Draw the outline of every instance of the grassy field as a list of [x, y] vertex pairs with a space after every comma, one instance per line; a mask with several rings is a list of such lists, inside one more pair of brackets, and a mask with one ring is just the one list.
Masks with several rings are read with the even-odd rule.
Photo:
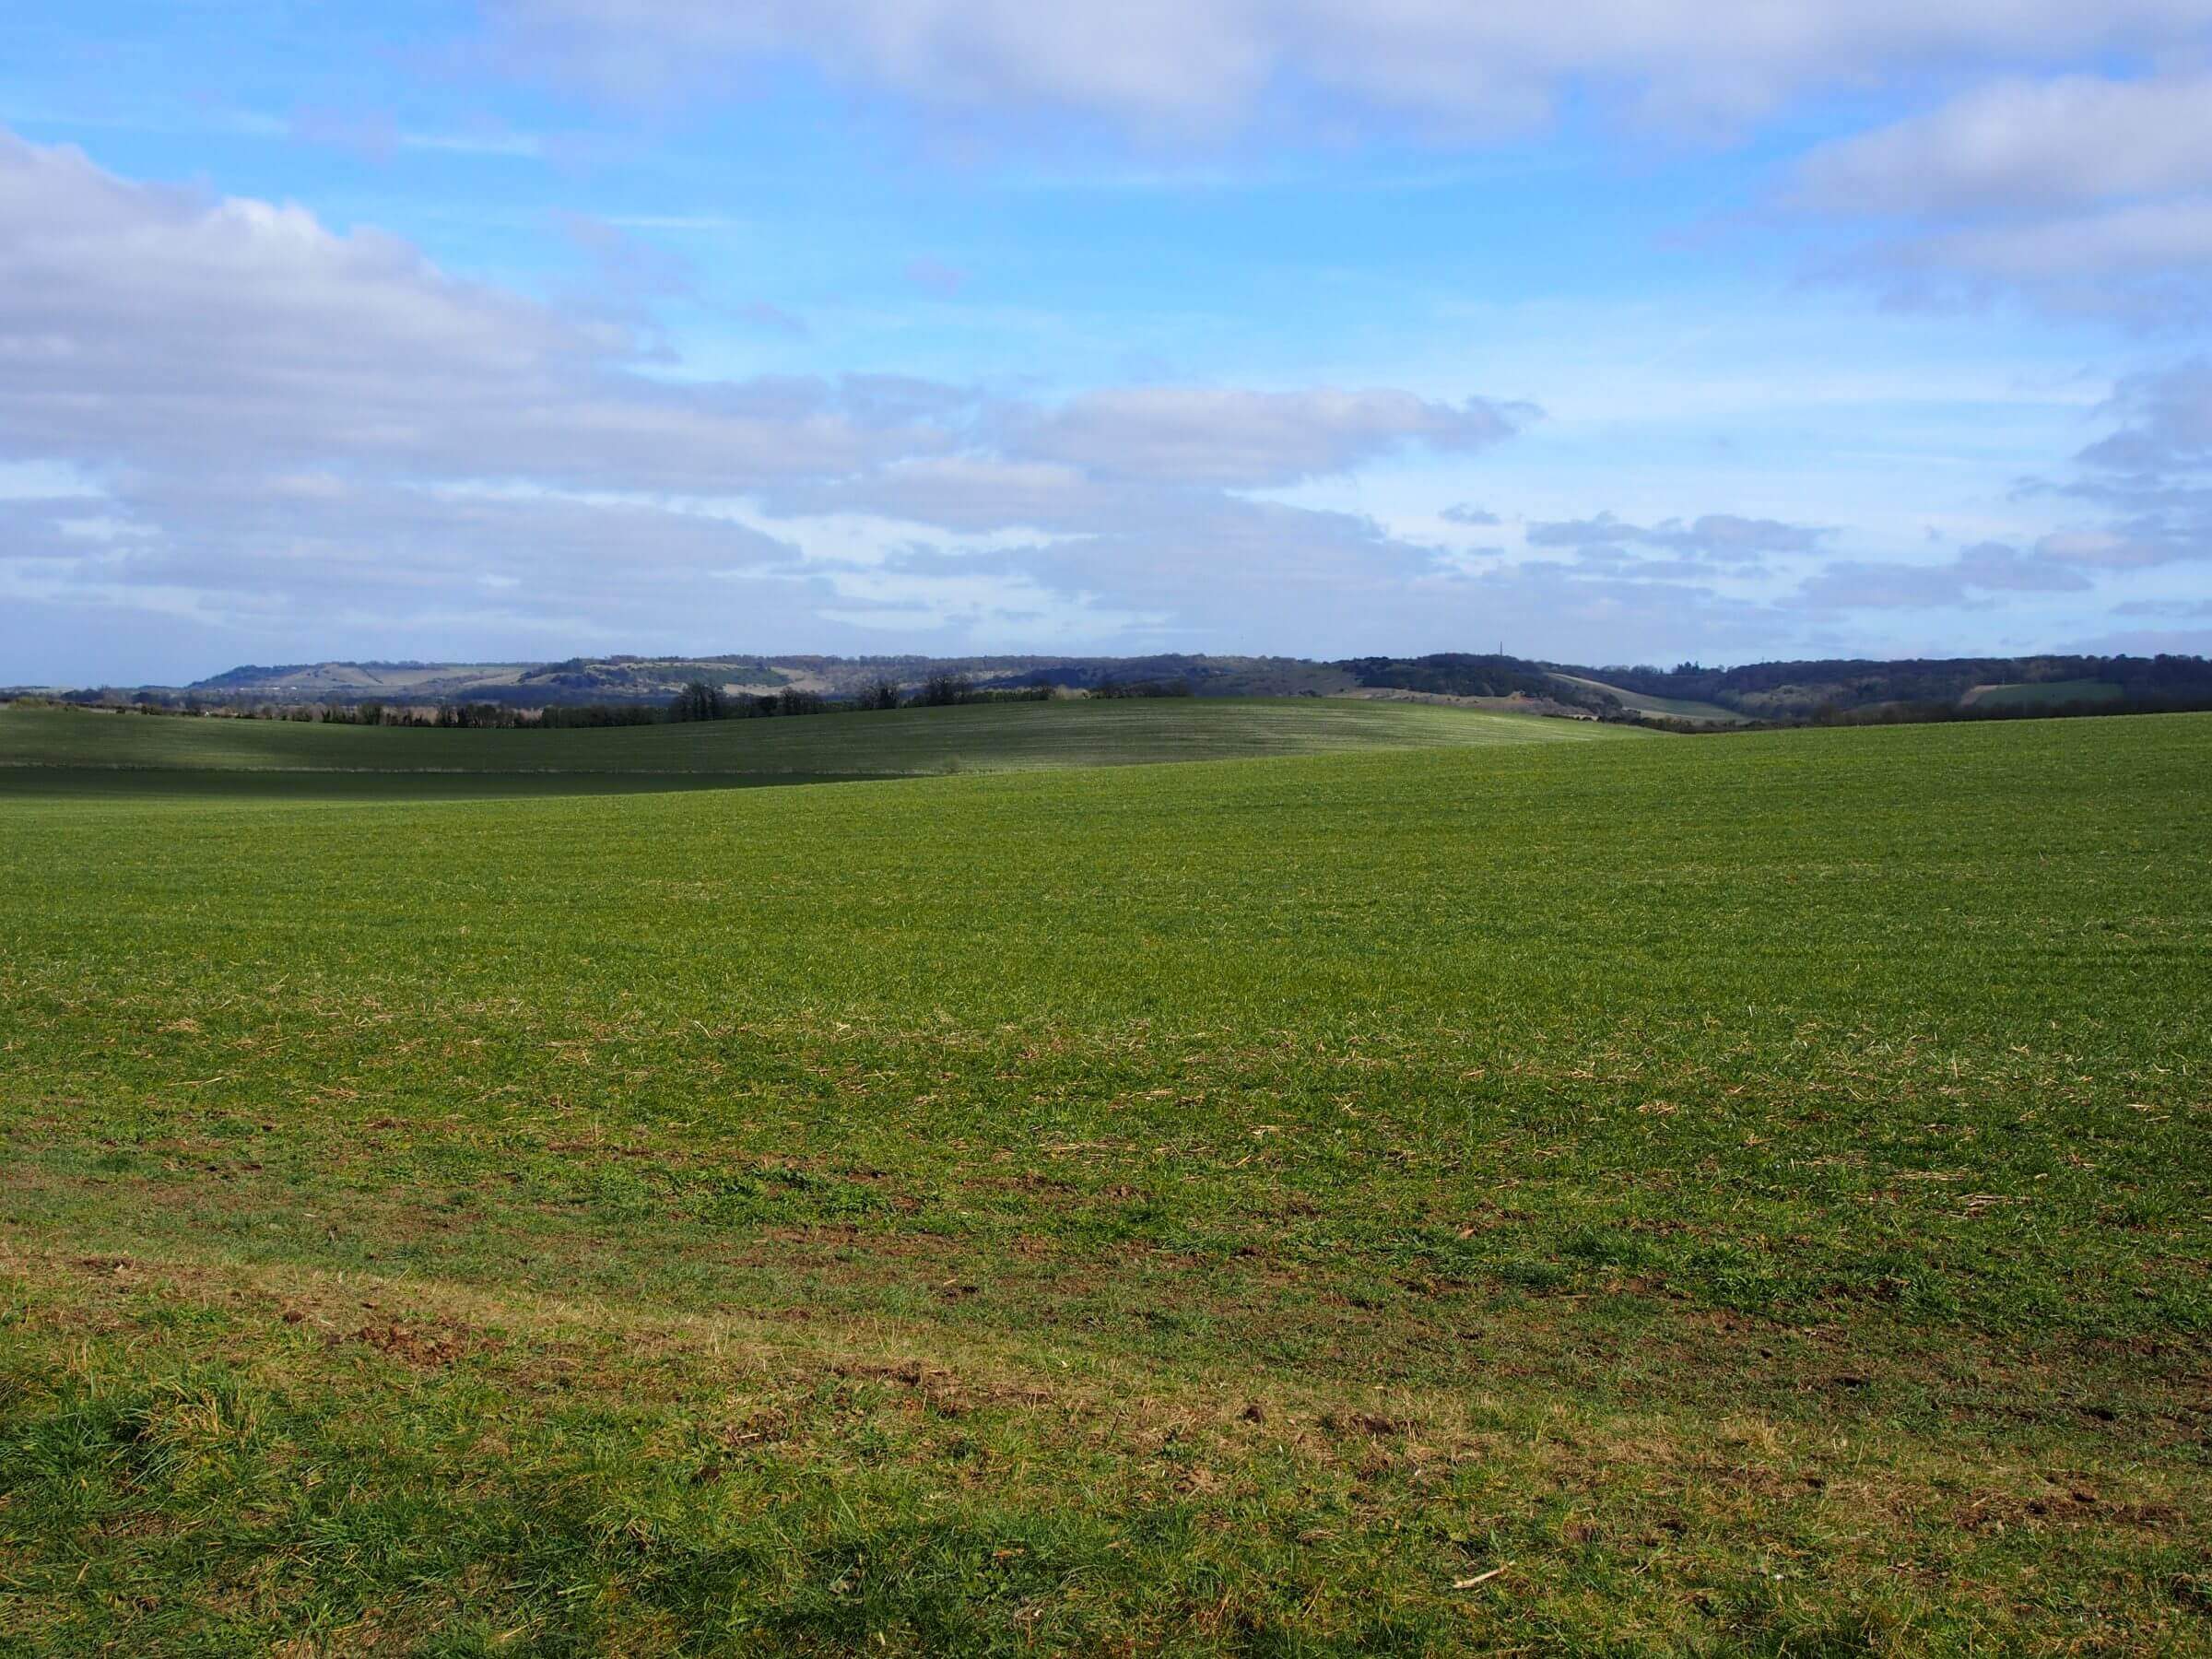
[[[396, 771], [369, 798], [100, 791], [57, 772], [0, 807], [0, 1651], [44, 1653], [890, 1652], [2196, 1653], [2212, 1644], [2212, 716], [1400, 748], [1182, 766], [477, 801], [409, 799]], [[279, 727], [288, 742], [475, 736]], [[181, 744], [197, 724], [83, 716]], [[11, 759], [52, 740], [0, 723]]]
[[736, 773], [436, 771], [239, 769], [191, 770], [100, 765], [85, 766], [0, 765], [0, 804], [68, 801], [147, 802], [180, 808], [194, 803], [218, 806], [260, 802], [298, 805], [417, 803], [783, 786], [793, 783], [856, 782], [853, 774]]
[[2125, 695], [2122, 688], [2110, 682], [2092, 679], [2069, 680], [1994, 685], [1973, 688], [1962, 700], [1971, 707], [2048, 707], [2117, 702]]
[[1346, 750], [1603, 741], [1626, 735], [1578, 723], [1443, 708], [1314, 699], [1135, 699], [1006, 703], [633, 727], [539, 730], [442, 730], [225, 719], [196, 719], [0, 705], [0, 773], [12, 767], [422, 772], [777, 776], [789, 773], [884, 776], [1286, 756]]
[[1625, 707], [1641, 712], [1719, 725], [1745, 724], [1749, 717], [1713, 703], [1641, 693], [1592, 679], [1555, 673], [1552, 677], [1578, 689], [1608, 692]]

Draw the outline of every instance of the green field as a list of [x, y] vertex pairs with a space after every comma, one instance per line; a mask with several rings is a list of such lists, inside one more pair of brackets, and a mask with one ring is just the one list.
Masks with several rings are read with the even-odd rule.
[[1551, 677], [1577, 689], [1607, 693], [1619, 700], [1624, 707], [1640, 712], [1712, 724], [1746, 724], [1750, 717], [1713, 703], [1641, 693], [1596, 680], [1556, 673]]
[[[2193, 1653], [2212, 1646], [2212, 717], [2188, 715], [1590, 741], [1582, 724], [1494, 718], [1560, 741], [1468, 743], [1486, 717], [1411, 704], [1038, 706], [1066, 747], [1008, 725], [992, 766], [1433, 733], [1435, 747], [771, 788], [416, 799], [416, 764], [514, 768], [525, 744], [602, 769], [756, 771], [766, 744], [795, 771], [938, 770], [1001, 712], [864, 715], [580, 734], [391, 732], [100, 716], [0, 714], [0, 750], [21, 770], [0, 816], [0, 1653]], [[111, 726], [140, 766], [382, 767], [378, 780], [251, 791], [184, 770], [113, 789], [25, 760], [112, 767]]]
[[2125, 695], [2121, 686], [2110, 682], [2093, 679], [2077, 679], [2058, 681], [2028, 682], [1976, 687], [1961, 700], [1970, 707], [2025, 707], [2044, 708], [2119, 702]]
[[1512, 743], [1605, 741], [1623, 735], [1582, 723], [1425, 706], [1316, 699], [1134, 699], [1004, 703], [629, 727], [535, 730], [424, 729], [218, 718], [200, 719], [0, 705], [0, 773], [12, 767], [322, 771], [777, 776], [788, 773], [881, 776], [1283, 756], [1371, 748], [1478, 747]]

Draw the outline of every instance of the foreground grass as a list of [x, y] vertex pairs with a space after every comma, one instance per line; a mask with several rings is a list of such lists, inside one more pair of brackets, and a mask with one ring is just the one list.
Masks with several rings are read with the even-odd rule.
[[0, 770], [112, 768], [234, 771], [498, 774], [775, 776], [794, 773], [878, 777], [1313, 754], [1349, 750], [1633, 741], [1643, 735], [1589, 723], [1428, 706], [1291, 698], [1069, 700], [988, 704], [632, 727], [539, 730], [413, 729], [271, 721], [185, 718], [0, 704]]
[[2196, 1651], [2206, 1642], [2208, 1240], [2204, 1068], [2212, 1013], [2212, 719], [2180, 717], [1393, 754], [772, 791], [364, 807], [20, 797], [0, 811], [0, 1635], [36, 1648], [623, 1652], [727, 1649]]

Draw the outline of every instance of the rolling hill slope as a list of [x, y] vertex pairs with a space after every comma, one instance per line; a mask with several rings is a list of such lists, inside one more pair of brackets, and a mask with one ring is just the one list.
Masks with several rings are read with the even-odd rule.
[[1173, 699], [992, 704], [630, 727], [538, 730], [461, 730], [148, 716], [28, 707], [0, 708], [0, 767], [119, 768], [206, 771], [710, 775], [888, 776], [1030, 770], [1382, 749], [1602, 741], [1629, 735], [1583, 724], [1426, 706], [1318, 700]]
[[1583, 691], [1600, 693], [1615, 698], [1625, 707], [1640, 713], [1714, 724], [1738, 724], [1746, 723], [1748, 717], [1710, 702], [1639, 692], [1589, 677], [1554, 671], [1549, 677], [1563, 686]]
[[2212, 1484], [2206, 1481], [2212, 1250], [2212, 717], [2183, 715], [1465, 747], [741, 791], [282, 805], [185, 793], [253, 774], [148, 771], [138, 798], [0, 805], [0, 1653], [341, 1653], [2013, 1654], [2202, 1653], [2212, 1594]]

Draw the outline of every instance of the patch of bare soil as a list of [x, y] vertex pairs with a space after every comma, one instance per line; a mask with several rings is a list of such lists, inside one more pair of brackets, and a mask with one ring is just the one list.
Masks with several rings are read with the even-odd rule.
[[460, 1322], [443, 1319], [418, 1320], [410, 1324], [389, 1319], [370, 1322], [339, 1340], [361, 1344], [422, 1370], [444, 1369], [468, 1354], [498, 1352], [505, 1344]]

